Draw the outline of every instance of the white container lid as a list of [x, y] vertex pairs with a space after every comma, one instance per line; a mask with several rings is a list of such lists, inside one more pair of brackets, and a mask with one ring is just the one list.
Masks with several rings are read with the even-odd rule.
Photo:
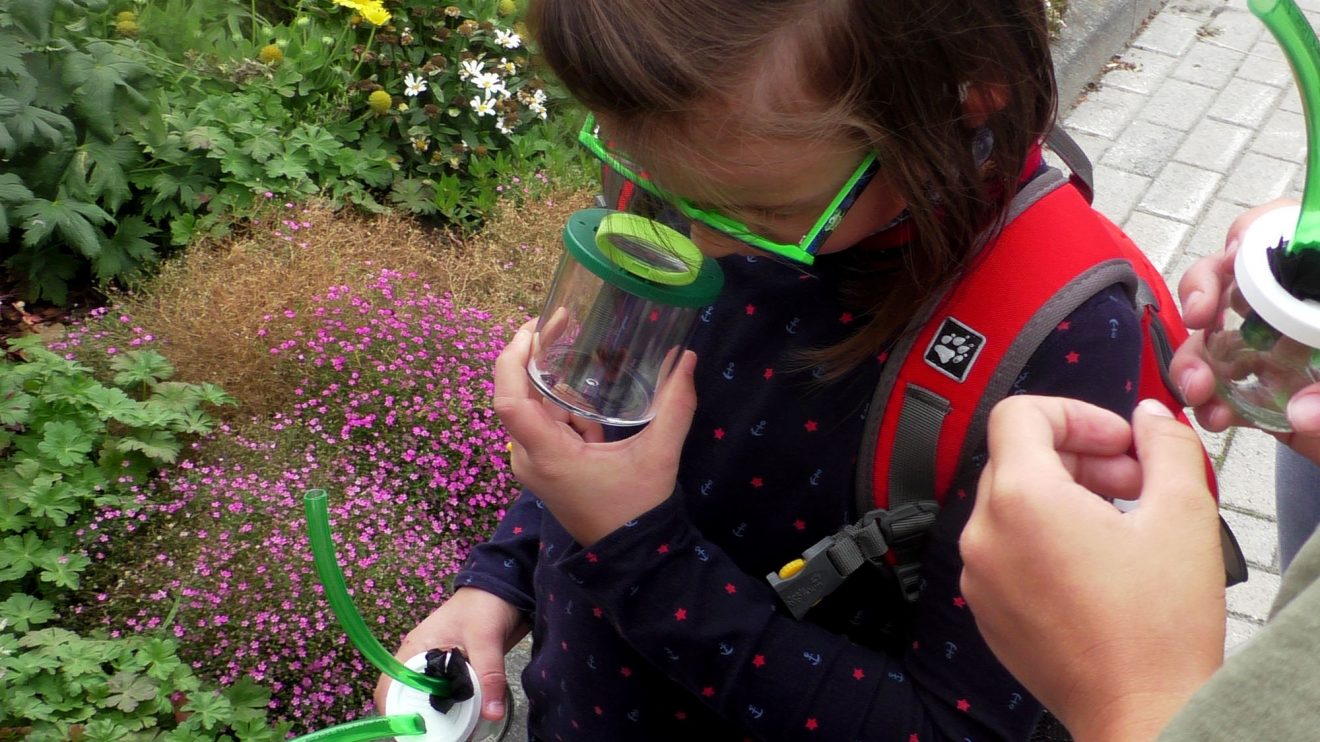
[[1291, 339], [1314, 348], [1320, 348], [1320, 301], [1297, 299], [1280, 285], [1269, 264], [1268, 249], [1278, 245], [1281, 237], [1291, 238], [1300, 212], [1300, 206], [1293, 205], [1269, 211], [1251, 223], [1243, 237], [1234, 265], [1235, 278], [1242, 295], [1253, 310], [1268, 324]]
[[[448, 713], [442, 714], [431, 707], [429, 694], [415, 689], [391, 679], [386, 691], [383, 714], [396, 715], [416, 713], [422, 715], [426, 730], [424, 734], [395, 737], [398, 742], [466, 742], [471, 736], [479, 723], [482, 697], [478, 677], [470, 664], [465, 663], [474, 691], [473, 697], [466, 701], [455, 703]], [[426, 652], [412, 657], [403, 664], [418, 672], [423, 672], [426, 666]]]

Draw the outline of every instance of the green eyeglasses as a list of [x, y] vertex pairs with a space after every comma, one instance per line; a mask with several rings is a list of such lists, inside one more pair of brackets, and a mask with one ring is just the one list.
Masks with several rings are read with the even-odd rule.
[[867, 154], [813, 225], [796, 244], [777, 242], [757, 234], [741, 222], [717, 211], [700, 208], [687, 199], [670, 194], [658, 186], [644, 173], [609, 149], [599, 137], [595, 118], [589, 114], [578, 136], [578, 142], [610, 168], [644, 191], [674, 206], [687, 218], [726, 236], [756, 248], [801, 264], [812, 265], [817, 252], [837, 227], [847, 212], [878, 170], [878, 162], [873, 152]]

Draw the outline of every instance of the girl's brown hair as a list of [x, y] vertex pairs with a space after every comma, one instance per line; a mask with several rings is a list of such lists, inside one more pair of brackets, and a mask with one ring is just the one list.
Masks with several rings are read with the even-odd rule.
[[[852, 337], [817, 357], [838, 374], [871, 357], [907, 323], [922, 300], [958, 275], [983, 233], [1000, 225], [1028, 154], [1052, 124], [1057, 106], [1044, 6], [1037, 0], [534, 0], [529, 20], [548, 64], [581, 103], [631, 132], [630, 140], [645, 139], [647, 131], [664, 132], [667, 143], [685, 139], [699, 113], [721, 106], [737, 116], [750, 82], [773, 65], [794, 70], [817, 105], [779, 110], [762, 122], [737, 118], [739, 130], [805, 138], [847, 136], [878, 154], [882, 176], [908, 204], [916, 239], [904, 250], [847, 251], [851, 270], [847, 300], [868, 319]], [[979, 164], [973, 154], [973, 132], [962, 102], [970, 88], [996, 104], [984, 123], [994, 137], [988, 159]]]

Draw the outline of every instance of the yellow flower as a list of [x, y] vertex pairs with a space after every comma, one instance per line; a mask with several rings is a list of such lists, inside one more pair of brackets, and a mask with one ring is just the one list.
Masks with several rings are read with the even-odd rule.
[[516, 14], [518, 11], [518, 5], [516, 0], [499, 0], [497, 11], [500, 16], [505, 17]]
[[125, 37], [134, 37], [138, 35], [139, 27], [135, 20], [119, 20], [115, 22], [116, 32]]
[[115, 19], [117, 22], [122, 21], [129, 21], [136, 22], [136, 13], [132, 10], [124, 10], [116, 14]]
[[384, 26], [390, 19], [390, 14], [384, 7], [381, 0], [332, 0], [335, 4], [352, 9], [372, 24], [378, 26]]
[[284, 60], [284, 53], [276, 44], [268, 44], [259, 51], [258, 58], [264, 63], [271, 65], [277, 65]]
[[370, 109], [377, 114], [384, 114], [390, 110], [392, 104], [392, 100], [390, 94], [383, 90], [375, 90], [368, 97], [368, 104]]

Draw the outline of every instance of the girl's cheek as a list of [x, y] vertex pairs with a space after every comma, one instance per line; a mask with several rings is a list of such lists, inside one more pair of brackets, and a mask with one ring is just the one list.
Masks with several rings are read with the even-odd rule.
[[715, 259], [731, 255], [754, 255], [759, 253], [756, 249], [748, 245], [698, 223], [693, 222], [690, 226], [689, 237], [704, 255]]

